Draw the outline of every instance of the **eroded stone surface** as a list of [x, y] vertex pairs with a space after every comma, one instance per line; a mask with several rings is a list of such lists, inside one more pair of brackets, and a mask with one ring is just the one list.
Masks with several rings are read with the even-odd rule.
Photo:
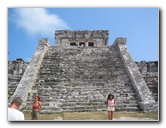
[[[41, 113], [50, 113], [66, 111], [71, 112], [94, 111], [101, 111], [106, 110], [105, 102], [108, 94], [113, 93], [117, 102], [116, 111], [139, 111], [142, 109], [156, 111], [153, 106], [157, 107], [156, 102], [152, 105], [153, 98], [150, 93], [155, 91], [149, 91], [152, 81], [155, 82], [155, 87], [158, 82], [156, 70], [158, 71], [154, 64], [145, 63], [145, 62], [135, 64], [128, 51], [126, 45], [126, 38], [117, 38], [115, 41], [116, 44], [111, 46], [107, 46], [107, 41], [108, 31], [92, 31], [94, 32], [84, 31], [75, 32], [67, 31], [59, 31], [55, 34], [56, 36], [57, 46], [50, 46], [45, 39], [41, 40], [32, 60], [26, 69], [18, 87], [14, 95], [20, 95], [24, 97], [26, 108], [30, 110], [35, 95], [41, 96], [41, 101], [44, 107]], [[83, 41], [86, 45], [79, 45]], [[120, 50], [118, 46], [123, 45]], [[72, 44], [74, 40], [76, 45]], [[136, 89], [135, 87], [139, 87], [141, 89]], [[92, 47], [90, 43], [94, 43]], [[127, 59], [124, 62], [123, 58]], [[130, 68], [131, 72], [127, 70]], [[156, 79], [153, 79], [154, 75]], [[143, 86], [138, 86], [143, 84]]]

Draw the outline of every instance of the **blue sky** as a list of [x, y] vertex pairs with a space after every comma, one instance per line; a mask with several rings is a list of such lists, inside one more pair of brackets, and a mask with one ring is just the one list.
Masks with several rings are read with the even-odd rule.
[[140, 60], [153, 61], [158, 60], [159, 52], [159, 21], [158, 8], [8, 8], [8, 60], [14, 60], [18, 58], [22, 58], [26, 61], [29, 61], [32, 57], [38, 45], [38, 40], [41, 38], [49, 38], [50, 44], [55, 46], [54, 33], [55, 30], [109, 30], [109, 45], [113, 44], [113, 43], [117, 37], [123, 37], [127, 38], [127, 47], [131, 55], [135, 61], [142, 61]]

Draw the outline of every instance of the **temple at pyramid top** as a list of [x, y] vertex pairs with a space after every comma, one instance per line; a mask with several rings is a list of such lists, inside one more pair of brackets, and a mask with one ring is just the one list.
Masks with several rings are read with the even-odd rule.
[[86, 30], [82, 31], [78, 30], [77, 31], [65, 30], [56, 30], [55, 33], [55, 42], [56, 46], [62, 46], [66, 47], [70, 46], [87, 47], [94, 47], [92, 46], [99, 47], [108, 46], [108, 37], [109, 35], [108, 30], [96, 30], [90, 31]]

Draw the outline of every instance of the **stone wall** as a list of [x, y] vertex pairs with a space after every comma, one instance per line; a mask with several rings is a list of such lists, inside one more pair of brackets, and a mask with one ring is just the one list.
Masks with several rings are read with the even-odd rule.
[[25, 62], [23, 59], [19, 58], [17, 59], [12, 61], [8, 61], [8, 99], [10, 99], [10, 98], [14, 93], [17, 87], [17, 86], [19, 83], [29, 63], [30, 62]]
[[147, 61], [143, 61], [139, 62], [136, 62], [137, 65], [140, 72], [145, 80], [145, 81], [147, 84], [152, 94], [155, 99], [155, 101], [158, 101], [158, 95], [159, 97], [158, 92], [159, 88], [158, 81], [158, 61], [153, 61], [145, 62]]
[[[147, 61], [142, 61], [140, 62], [134, 62], [136, 63], [141, 74], [142, 74], [144, 79], [148, 86], [152, 94], [155, 99], [155, 101], [158, 101], [158, 61], [151, 61], [145, 62]], [[19, 58], [15, 60], [8, 61], [8, 94], [9, 98], [13, 95], [26, 69], [29, 63], [30, 62], [25, 62], [23, 59]]]
[[11, 76], [23, 75], [23, 74], [27, 67], [29, 63], [30, 62], [25, 62], [22, 58], [18, 58], [18, 59], [12, 61], [8, 61], [8, 75]]
[[118, 50], [124, 65], [127, 73], [132, 83], [132, 85], [137, 93], [139, 105], [142, 111], [146, 112], [153, 111], [157, 111], [158, 107], [158, 105], [155, 101], [143, 77], [139, 71], [139, 70], [137, 66], [130, 55], [128, 50], [126, 46], [126, 38], [117, 38], [114, 43], [113, 45], [118, 48]]
[[[33, 85], [34, 87], [37, 77], [38, 79], [38, 73], [40, 69], [40, 68], [43, 58], [47, 52], [47, 51], [50, 46], [49, 47], [49, 42], [47, 38], [43, 39], [40, 39], [39, 41], [38, 48], [37, 48], [31, 61], [25, 71], [22, 78], [21, 79], [21, 80], [16, 89], [16, 90], [11, 98], [10, 103], [13, 99], [13, 98], [18, 96], [22, 98], [23, 102], [22, 106], [25, 106], [26, 104], [25, 100], [26, 101], [29, 94], [31, 94], [31, 89]], [[35, 89], [34, 91], [36, 91]]]
[[81, 31], [75, 31], [63, 30], [59, 30], [55, 32], [56, 46], [65, 46], [65, 47], [73, 45], [71, 46], [91, 46], [89, 45], [100, 47], [109, 45], [108, 44], [108, 35], [109, 35], [107, 30], [103, 30], [87, 31], [89, 30]]

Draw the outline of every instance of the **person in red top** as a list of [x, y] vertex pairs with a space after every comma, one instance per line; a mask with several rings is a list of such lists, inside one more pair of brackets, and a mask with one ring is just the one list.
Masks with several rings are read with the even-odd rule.
[[32, 120], [37, 120], [38, 119], [39, 111], [39, 109], [40, 111], [43, 107], [40, 101], [40, 97], [38, 96], [37, 96], [36, 95], [35, 100], [32, 106], [32, 113], [31, 111]]
[[113, 112], [115, 111], [115, 107], [116, 101], [115, 103], [114, 95], [110, 94], [109, 96], [108, 94], [108, 98], [106, 103], [108, 112], [108, 118], [109, 120], [113, 120]]

